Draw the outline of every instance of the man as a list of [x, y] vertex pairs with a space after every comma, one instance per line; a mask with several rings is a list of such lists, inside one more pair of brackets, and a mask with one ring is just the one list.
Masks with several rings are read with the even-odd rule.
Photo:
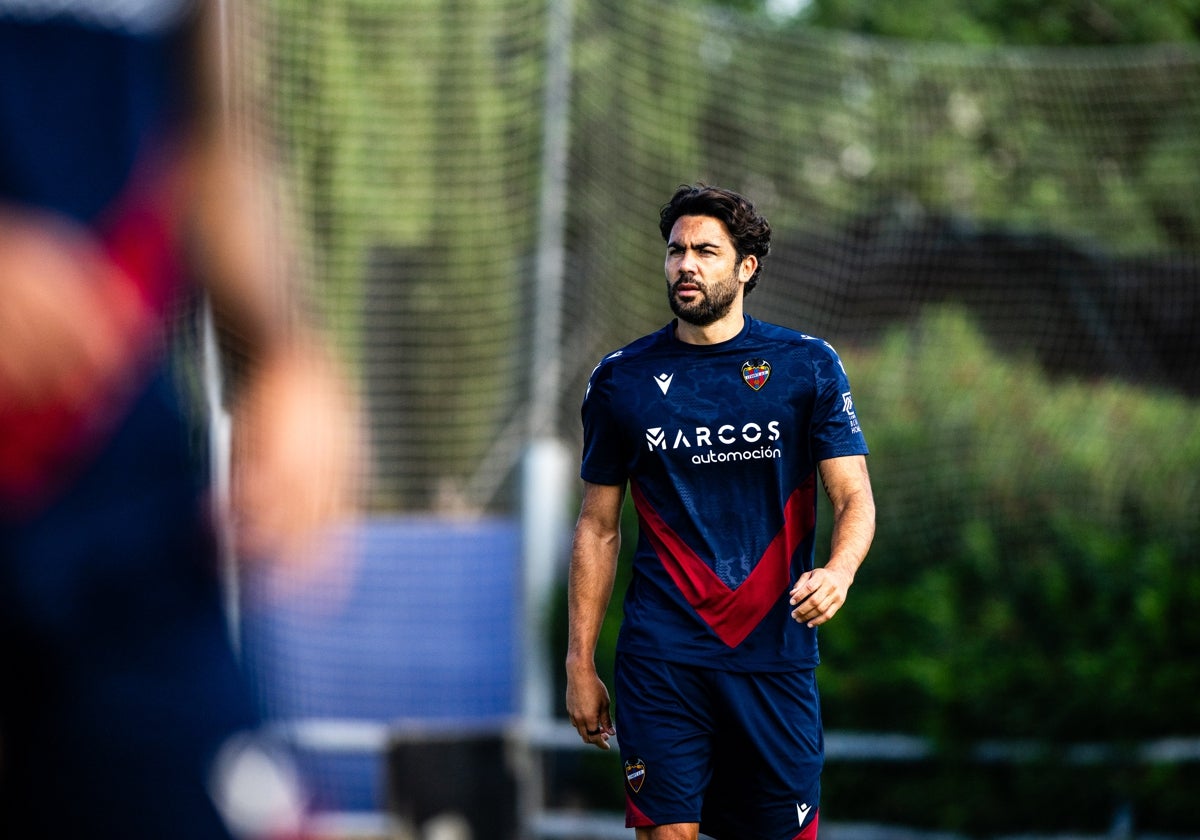
[[[606, 357], [593, 372], [582, 407], [584, 493], [571, 555], [566, 699], [569, 718], [584, 740], [605, 749], [616, 730], [607, 690], [594, 667], [594, 649], [612, 589], [620, 542], [619, 519], [627, 483], [638, 514], [639, 534], [617, 648], [615, 688], [620, 710], [620, 746], [626, 778], [627, 823], [641, 840], [689, 840], [703, 832], [720, 840], [809, 840], [816, 836], [824, 742], [814, 672], [818, 661], [816, 629], [836, 615], [874, 536], [874, 505], [865, 459], [867, 451], [840, 360], [827, 342], [745, 316], [743, 301], [758, 281], [770, 244], [770, 226], [744, 196], [701, 184], [680, 187], [660, 214], [660, 230], [667, 243], [665, 274], [674, 322]], [[813, 568], [818, 472], [833, 508], [831, 556], [822, 568]]]
[[[355, 402], [330, 355], [303, 321], [274, 254], [283, 246], [259, 174], [223, 133], [212, 54], [217, 42], [201, 30], [212, 22], [189, 0], [144, 0], [136, 2], [0, 0], [0, 514], [0, 836], [225, 840], [232, 833], [277, 832], [296, 827], [295, 813], [262, 823], [229, 811], [228, 778], [245, 778], [233, 749], [260, 723], [251, 690], [241, 678], [222, 611], [216, 531], [193, 419], [173, 382], [168, 327], [193, 292], [188, 281], [202, 272], [215, 307], [246, 356], [235, 412], [237, 538], [245, 553], [281, 559], [298, 556], [326, 526], [354, 510], [359, 453]], [[268, 799], [266, 790], [242, 790], [237, 795]]]

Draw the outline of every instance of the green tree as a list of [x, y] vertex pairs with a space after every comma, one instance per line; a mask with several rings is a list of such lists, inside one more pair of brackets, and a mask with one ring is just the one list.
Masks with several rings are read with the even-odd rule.
[[1137, 0], [945, 0], [908, 0], [885, 3], [868, 0], [814, 0], [801, 8], [795, 19], [805, 24], [878, 36], [962, 44], [996, 45], [1088, 46], [1185, 42], [1193, 42], [1200, 38], [1200, 5], [1194, 0], [1164, 0], [1148, 3]]

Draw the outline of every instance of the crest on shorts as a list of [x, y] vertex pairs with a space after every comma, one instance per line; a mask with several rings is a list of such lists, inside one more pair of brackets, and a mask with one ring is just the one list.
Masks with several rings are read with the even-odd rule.
[[646, 771], [645, 763], [639, 758], [634, 757], [625, 762], [624, 767], [627, 782], [634, 793], [638, 793], [645, 779]]
[[742, 377], [748, 386], [755, 391], [760, 390], [767, 382], [771, 373], [771, 365], [764, 359], [752, 359], [744, 362], [741, 368]]

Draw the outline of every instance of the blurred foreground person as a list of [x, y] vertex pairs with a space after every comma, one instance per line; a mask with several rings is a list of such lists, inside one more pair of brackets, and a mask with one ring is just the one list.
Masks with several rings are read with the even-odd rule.
[[18, 838], [212, 838], [295, 834], [300, 828], [286, 785], [236, 756], [260, 720], [230, 645], [221, 605], [218, 536], [198, 423], [172, 380], [165, 333], [170, 319], [203, 282], [218, 317], [247, 359], [234, 403], [234, 535], [243, 556], [310, 563], [337, 560], [314, 548], [316, 536], [354, 512], [361, 455], [356, 401], [334, 360], [305, 322], [277, 255], [285, 252], [260, 173], [223, 137], [216, 93], [211, 14], [187, 0], [0, 0], [0, 664], [0, 836]]

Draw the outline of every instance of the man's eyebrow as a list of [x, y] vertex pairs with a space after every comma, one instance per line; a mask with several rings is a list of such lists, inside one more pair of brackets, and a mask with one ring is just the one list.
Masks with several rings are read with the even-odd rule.
[[677, 240], [670, 240], [667, 245], [668, 249], [685, 249], [690, 246], [693, 250], [712, 249], [719, 250], [721, 246], [717, 243], [702, 241], [691, 244]]

